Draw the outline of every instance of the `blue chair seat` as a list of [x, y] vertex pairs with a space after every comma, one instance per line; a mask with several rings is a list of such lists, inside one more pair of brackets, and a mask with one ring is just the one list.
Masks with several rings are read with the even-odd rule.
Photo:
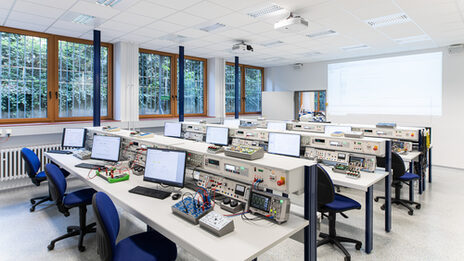
[[360, 209], [361, 207], [360, 203], [352, 199], [345, 196], [339, 194], [335, 194], [334, 199], [333, 201], [327, 204], [325, 204], [323, 208], [327, 210], [332, 210], [336, 211], [341, 212], [352, 209]]
[[88, 189], [77, 190], [79, 191], [72, 192], [66, 195], [63, 201], [64, 205], [68, 208], [71, 208], [80, 205], [88, 205], [92, 204], [92, 195], [97, 192], [95, 190], [91, 188], [86, 188]]
[[399, 179], [403, 181], [408, 181], [416, 179], [419, 179], [420, 178], [419, 175], [412, 173], [407, 172], [407, 174], [406, 172], [403, 176], [402, 175]]
[[175, 260], [177, 256], [177, 249], [175, 244], [156, 231], [150, 231], [131, 236], [122, 240], [116, 245], [114, 255], [113, 261], [124, 261], [128, 260], [147, 261]]

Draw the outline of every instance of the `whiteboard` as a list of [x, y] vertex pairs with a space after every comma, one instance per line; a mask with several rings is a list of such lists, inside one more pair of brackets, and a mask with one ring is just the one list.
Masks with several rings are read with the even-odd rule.
[[262, 93], [262, 116], [269, 120], [286, 120], [286, 121], [294, 119], [294, 92], [271, 92], [267, 91]]

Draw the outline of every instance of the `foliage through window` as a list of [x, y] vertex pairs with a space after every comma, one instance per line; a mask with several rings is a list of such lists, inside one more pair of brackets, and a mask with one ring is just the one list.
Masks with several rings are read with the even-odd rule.
[[262, 70], [253, 68], [245, 68], [245, 112], [261, 112], [262, 84]]
[[1, 89], [0, 93], [1, 107], [0, 119], [16, 119], [47, 118], [47, 106], [48, 102], [47, 97], [47, 73], [48, 69], [47, 58], [47, 48], [48, 42], [46, 38], [37, 37], [5, 32], [0, 32], [0, 50], [1, 58], [0, 75]]
[[[59, 40], [58, 45], [59, 97], [59, 117], [65, 118], [72, 117], [88, 117], [93, 116], [93, 45]], [[101, 45], [101, 116], [108, 116], [108, 48]]]
[[[204, 80], [205, 72], [205, 62], [200, 60], [185, 59], [184, 68], [184, 114], [204, 114], [204, 98], [205, 84]], [[179, 78], [177, 77], [177, 83]]]
[[[225, 78], [226, 98], [225, 102], [226, 110], [227, 113], [231, 113], [235, 112], [235, 66], [233, 65], [226, 65], [225, 72]], [[241, 94], [241, 67], [239, 67], [239, 98]], [[239, 112], [241, 111], [239, 106]]]
[[140, 115], [160, 115], [171, 114], [171, 57], [150, 53], [145, 53], [141, 52], [139, 56], [139, 105]]

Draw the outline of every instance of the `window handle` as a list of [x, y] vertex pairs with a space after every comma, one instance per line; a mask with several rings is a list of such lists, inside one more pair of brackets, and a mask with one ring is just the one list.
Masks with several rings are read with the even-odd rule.
[[52, 97], [52, 93], [53, 92], [49, 91], [49, 99], [53, 98]]
[[58, 91], [56, 91], [55, 94], [56, 99], [58, 99]]

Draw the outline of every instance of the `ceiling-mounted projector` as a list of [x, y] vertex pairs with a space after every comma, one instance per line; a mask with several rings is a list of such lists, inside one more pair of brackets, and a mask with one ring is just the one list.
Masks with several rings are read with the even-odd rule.
[[299, 16], [295, 16], [294, 17], [292, 13], [290, 13], [289, 17], [274, 24], [274, 29], [279, 31], [286, 32], [297, 32], [302, 30], [307, 29], [309, 24], [308, 21], [303, 18]]
[[251, 45], [247, 44], [243, 41], [242, 41], [238, 43], [237, 43], [232, 46], [232, 51], [235, 53], [239, 53], [237, 54], [244, 53], [253, 52], [253, 47]]

